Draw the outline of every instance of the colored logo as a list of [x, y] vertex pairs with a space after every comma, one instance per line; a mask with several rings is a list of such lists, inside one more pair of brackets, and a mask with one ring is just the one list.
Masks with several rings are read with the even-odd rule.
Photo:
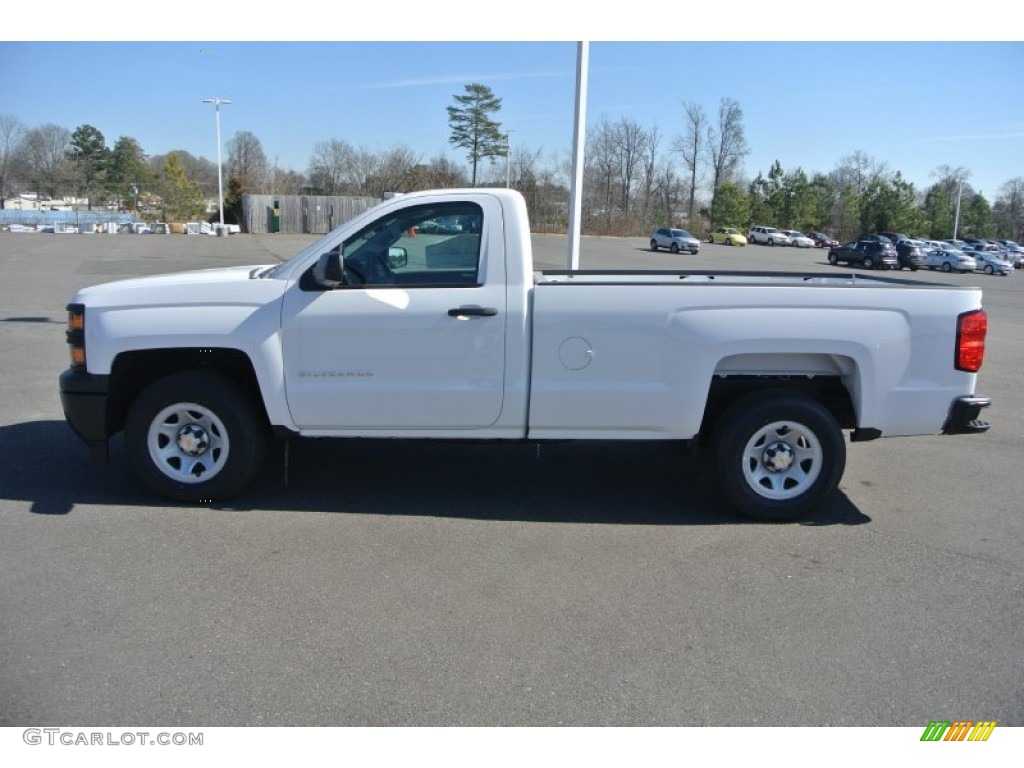
[[997, 724], [997, 721], [942, 721], [931, 721], [921, 737], [920, 741], [987, 741]]

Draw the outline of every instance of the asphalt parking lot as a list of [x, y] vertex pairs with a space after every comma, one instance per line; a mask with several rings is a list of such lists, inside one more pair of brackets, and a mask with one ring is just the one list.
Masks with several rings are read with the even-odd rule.
[[[702, 465], [677, 446], [657, 444], [476, 445], [304, 440], [270, 458], [260, 479], [235, 503], [213, 507], [171, 505], [142, 491], [129, 475], [119, 439], [107, 465], [94, 464], [63, 422], [56, 379], [67, 364], [64, 306], [77, 287], [135, 275], [232, 264], [273, 263], [301, 250], [313, 237], [284, 235], [208, 237], [103, 235], [0, 235], [0, 726], [173, 724], [178, 726], [823, 725], [925, 727], [930, 720], [983, 719], [1024, 726], [1024, 519], [1024, 411], [1024, 274], [998, 277], [917, 272], [916, 279], [983, 286], [991, 331], [978, 391], [993, 397], [990, 432], [979, 436], [906, 438], [851, 445], [841, 490], [817, 515], [799, 523], [767, 526], [738, 518], [721, 502]], [[851, 271], [826, 265], [825, 251], [703, 245], [699, 256], [649, 252], [645, 239], [583, 238], [582, 267]], [[533, 241], [538, 267], [563, 268], [566, 238], [537, 235]]]

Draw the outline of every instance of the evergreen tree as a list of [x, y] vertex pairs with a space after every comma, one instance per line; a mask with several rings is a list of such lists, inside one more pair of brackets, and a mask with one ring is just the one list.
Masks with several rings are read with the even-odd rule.
[[486, 157], [504, 157], [506, 150], [505, 136], [500, 129], [500, 124], [493, 119], [492, 115], [501, 109], [501, 99], [495, 96], [488, 86], [476, 83], [465, 85], [465, 94], [453, 96], [458, 106], [447, 106], [451, 131], [449, 141], [452, 145], [466, 150], [472, 167], [472, 185], [476, 186], [478, 161]]
[[201, 190], [198, 183], [189, 179], [186, 174], [185, 170], [176, 153], [171, 153], [166, 159], [163, 170], [163, 196], [165, 215], [165, 219], [169, 221], [190, 221], [197, 217], [204, 209]]
[[93, 198], [98, 183], [107, 169], [110, 153], [106, 146], [103, 134], [96, 128], [84, 123], [71, 134], [71, 147], [67, 154], [74, 165], [78, 194], [88, 197], [88, 209], [92, 208]]

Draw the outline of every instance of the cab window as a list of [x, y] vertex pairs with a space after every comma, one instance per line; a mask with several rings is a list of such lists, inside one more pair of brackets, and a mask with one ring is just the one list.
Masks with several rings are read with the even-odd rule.
[[342, 250], [345, 286], [353, 287], [415, 287], [476, 286], [480, 284], [480, 247], [483, 224], [482, 208], [473, 203], [460, 202], [416, 206], [402, 209], [375, 221], [343, 243]]

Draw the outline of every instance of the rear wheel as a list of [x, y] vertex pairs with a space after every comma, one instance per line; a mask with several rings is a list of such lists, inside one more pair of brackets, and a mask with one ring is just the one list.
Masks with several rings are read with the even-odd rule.
[[751, 394], [736, 403], [724, 414], [716, 432], [714, 447], [718, 477], [724, 497], [742, 514], [757, 519], [773, 521], [786, 521], [802, 516], [816, 507], [838, 486], [845, 468], [846, 449], [842, 432], [830, 412], [818, 402], [802, 395], [777, 391]]
[[651, 251], [658, 251], [658, 244], [656, 240], [652, 239], [650, 242], [650, 247]]
[[130, 408], [125, 427], [125, 446], [130, 466], [142, 483], [161, 495], [184, 501], [208, 501], [222, 499], [236, 493], [250, 481], [263, 463], [266, 439], [264, 420], [249, 397], [231, 381], [215, 373], [203, 371], [182, 371], [158, 380], [140, 394]]
[[838, 256], [834, 253], [829, 253], [828, 260], [829, 264], [834, 265], [838, 265]]

